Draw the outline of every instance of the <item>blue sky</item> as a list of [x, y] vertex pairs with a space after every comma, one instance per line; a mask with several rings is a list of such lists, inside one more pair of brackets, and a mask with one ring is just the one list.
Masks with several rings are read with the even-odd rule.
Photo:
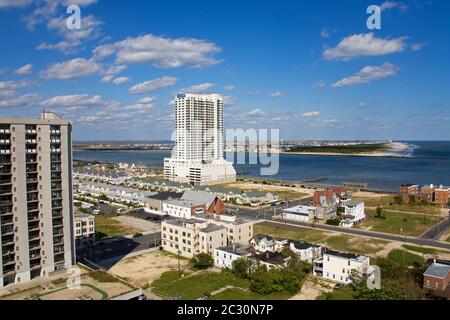
[[[179, 1], [33, 0], [0, 0], [0, 35], [3, 43], [0, 52], [0, 115], [5, 116], [38, 116], [44, 107], [74, 121], [74, 139], [86, 140], [105, 139], [168, 139], [173, 128], [171, 99], [178, 92], [218, 92], [226, 98], [225, 125], [229, 128], [278, 128], [283, 139], [343, 139], [450, 140], [450, 25], [449, 21], [450, 3], [444, 0], [420, 1], [385, 1], [377, 2], [357, 0], [327, 1]], [[372, 4], [380, 5], [382, 9], [382, 30], [368, 30], [366, 8]], [[67, 6], [72, 4], [81, 6], [81, 30], [70, 30], [66, 28]]]

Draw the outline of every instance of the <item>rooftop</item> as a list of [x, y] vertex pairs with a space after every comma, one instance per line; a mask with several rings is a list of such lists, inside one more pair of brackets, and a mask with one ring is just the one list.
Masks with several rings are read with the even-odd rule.
[[331, 250], [327, 249], [329, 250], [324, 251], [324, 254], [333, 255], [331, 256], [341, 257], [347, 259], [357, 260], [360, 256], [356, 254], [350, 253], [339, 252], [337, 251]]
[[319, 245], [312, 244], [310, 243], [297, 241], [293, 240], [289, 240], [289, 246], [292, 244], [296, 249], [301, 250], [307, 249], [312, 247], [313, 248], [317, 248], [321, 246]]
[[450, 271], [450, 265], [437, 263], [433, 263], [424, 273], [424, 275], [434, 277], [440, 278], [444, 278]]
[[266, 253], [252, 255], [252, 257], [259, 261], [271, 264], [277, 265], [281, 265], [285, 263], [289, 258], [289, 257], [277, 252], [264, 252]]
[[356, 200], [349, 200], [351, 201], [347, 201], [345, 204], [345, 206], [355, 207], [361, 204], [364, 204], [364, 201]]
[[245, 256], [251, 253], [252, 252], [251, 247], [247, 246], [240, 245], [236, 244], [237, 245], [233, 245], [221, 247], [220, 247], [215, 250], [218, 250], [229, 253], [241, 256]]
[[148, 198], [158, 200], [167, 200], [176, 199], [180, 199], [182, 195], [182, 193], [172, 192], [162, 192], [146, 197]]
[[201, 232], [208, 233], [217, 231], [221, 230], [226, 229], [224, 226], [215, 224], [208, 224], [207, 227], [204, 228], [200, 230]]
[[164, 201], [168, 204], [169, 204], [186, 208], [190, 208], [194, 206], [202, 205], [205, 203], [203, 202], [193, 201], [189, 200], [179, 199], [169, 199], [171, 200]]

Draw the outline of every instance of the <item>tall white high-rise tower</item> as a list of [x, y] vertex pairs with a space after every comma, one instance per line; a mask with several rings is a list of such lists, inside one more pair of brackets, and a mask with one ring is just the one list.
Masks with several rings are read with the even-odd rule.
[[232, 182], [236, 180], [236, 173], [232, 164], [224, 159], [224, 137], [223, 114], [224, 103], [222, 97], [217, 94], [180, 94], [176, 96], [175, 105], [175, 137], [176, 145], [172, 152], [172, 157], [164, 160], [164, 175], [167, 180], [184, 183], [189, 183], [195, 185], [208, 185]]

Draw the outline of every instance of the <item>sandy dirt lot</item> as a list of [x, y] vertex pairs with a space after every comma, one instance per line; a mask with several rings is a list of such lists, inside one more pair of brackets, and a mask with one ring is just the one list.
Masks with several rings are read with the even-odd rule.
[[[174, 256], [164, 254], [159, 251], [150, 253], [122, 260], [112, 268], [109, 271], [114, 274], [123, 278], [138, 286], [143, 287], [151, 284], [154, 280], [159, 278], [164, 272], [178, 269], [178, 259]], [[189, 260], [182, 259], [180, 262], [182, 269], [186, 266]]]
[[155, 223], [141, 219], [136, 218], [128, 216], [118, 216], [118, 217], [111, 218], [117, 221], [118, 221], [123, 224], [132, 228], [150, 232], [150, 231], [155, 232], [160, 231], [161, 227], [160, 224]]
[[288, 300], [314, 300], [323, 293], [332, 291], [334, 286], [333, 282], [329, 282], [310, 275], [303, 285], [301, 291], [297, 294]]
[[290, 192], [297, 193], [302, 197], [309, 196], [314, 194], [315, 190], [299, 188], [288, 187], [284, 186], [275, 186], [262, 184], [258, 184], [246, 182], [237, 182], [231, 183], [226, 185], [226, 187], [231, 188], [235, 188], [243, 190], [254, 190], [270, 192]]

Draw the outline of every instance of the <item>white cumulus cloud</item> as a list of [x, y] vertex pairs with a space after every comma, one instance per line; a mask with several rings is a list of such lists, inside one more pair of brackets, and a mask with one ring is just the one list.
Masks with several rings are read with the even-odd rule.
[[15, 70], [15, 73], [19, 75], [24, 75], [31, 74], [32, 72], [33, 64], [27, 64]]
[[41, 77], [45, 79], [60, 79], [64, 80], [68, 79], [85, 77], [90, 75], [97, 74], [101, 71], [101, 68], [93, 59], [87, 60], [83, 58], [76, 58], [64, 62], [56, 63], [52, 65], [40, 74]]
[[338, 81], [331, 86], [334, 88], [338, 88], [347, 87], [360, 84], [369, 83], [373, 81], [392, 76], [398, 72], [398, 68], [394, 65], [390, 63], [385, 63], [379, 66], [367, 66], [360, 70], [356, 75], [344, 78]]
[[135, 85], [130, 88], [129, 91], [132, 94], [137, 94], [155, 91], [165, 88], [170, 87], [175, 85], [178, 79], [174, 77], [168, 76], [163, 76], [165, 77], [155, 79], [153, 80], [146, 81]]
[[328, 60], [341, 60], [346, 61], [363, 56], [381, 56], [395, 53], [402, 52], [406, 49], [407, 45], [405, 42], [406, 37], [394, 38], [395, 39], [386, 38], [384, 39], [378, 38], [372, 33], [368, 33], [364, 34], [357, 34], [346, 37], [335, 47], [326, 49], [323, 54], [323, 57]]
[[175, 68], [183, 66], [189, 66], [199, 68], [216, 64], [221, 62], [214, 58], [214, 54], [222, 51], [214, 43], [202, 40], [187, 38], [180, 38], [174, 39], [156, 36], [148, 34], [137, 37], [130, 37], [124, 40], [110, 44], [101, 45], [94, 49], [93, 54], [96, 59], [102, 59], [109, 56], [115, 55], [116, 63], [125, 64], [135, 64], [148, 63], [156, 67], [165, 68]]

